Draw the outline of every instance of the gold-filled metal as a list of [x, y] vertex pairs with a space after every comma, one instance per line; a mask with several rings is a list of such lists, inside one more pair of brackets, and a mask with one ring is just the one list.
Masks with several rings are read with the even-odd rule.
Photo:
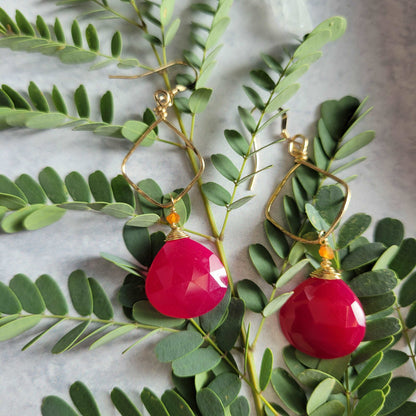
[[[289, 143], [288, 148], [288, 152], [294, 159], [295, 165], [291, 168], [272, 194], [269, 199], [266, 206], [265, 213], [267, 219], [280, 230], [291, 238], [302, 243], [313, 244], [320, 244], [332, 233], [344, 214], [348, 206], [351, 196], [349, 187], [346, 182], [326, 171], [307, 161], [308, 155], [307, 156], [308, 139], [304, 136], [300, 134], [291, 137], [286, 129], [287, 125], [287, 115], [286, 112], [282, 118], [282, 131], [281, 136]], [[273, 203], [282, 190], [291, 175], [302, 165], [316, 171], [321, 174], [327, 176], [344, 187], [345, 195], [343, 203], [338, 214], [330, 226], [327, 231], [322, 231], [317, 239], [313, 240], [309, 240], [296, 235], [287, 230], [272, 217], [270, 213]]]
[[321, 266], [320, 268], [316, 270], [311, 273], [310, 274], [311, 277], [319, 278], [327, 280], [336, 280], [341, 278], [341, 274], [334, 269], [330, 260], [326, 259], [322, 259]]
[[131, 75], [132, 76], [118, 75], [110, 75], [109, 78], [112, 79], [136, 79], [145, 77], [151, 75], [163, 72], [167, 69], [168, 69], [174, 66], [185, 66], [190, 68], [194, 71], [195, 75], [195, 83], [196, 81], [198, 76], [198, 72], [197, 71], [194, 67], [183, 61], [177, 60], [176, 60], [149, 71], [141, 74]]
[[[154, 98], [156, 102], [156, 106], [154, 109], [157, 119], [150, 125], [134, 144], [124, 158], [121, 167], [122, 174], [130, 185], [144, 198], [149, 202], [159, 207], [164, 209], [173, 207], [184, 195], [186, 195], [201, 176], [205, 167], [205, 163], [201, 155], [190, 140], [179, 130], [171, 123], [167, 120], [168, 112], [168, 108], [172, 106], [175, 95], [186, 90], [188, 88], [182, 85], [178, 85], [171, 90], [159, 90], [154, 93]], [[185, 144], [185, 148], [191, 150], [195, 155], [199, 163], [199, 168], [192, 180], [179, 194], [171, 198], [170, 202], [166, 203], [162, 203], [154, 199], [140, 188], [126, 173], [126, 166], [127, 162], [136, 149], [143, 141], [151, 131], [162, 122], [168, 126]], [[118, 78], [122, 79], [131, 78], [139, 78], [164, 71], [168, 68], [177, 65], [189, 65], [181, 61], [175, 61], [149, 72], [134, 76], [111, 76], [111, 78]], [[191, 67], [195, 72], [197, 76], [195, 68]]]

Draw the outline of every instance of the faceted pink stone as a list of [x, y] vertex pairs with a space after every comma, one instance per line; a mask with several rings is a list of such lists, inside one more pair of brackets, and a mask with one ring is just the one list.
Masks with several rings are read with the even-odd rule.
[[293, 294], [280, 310], [279, 318], [282, 331], [289, 342], [297, 349], [309, 355], [319, 358], [330, 359], [344, 356], [354, 351], [362, 340], [365, 334], [365, 314], [357, 297], [344, 281], [340, 279], [332, 280], [311, 277], [296, 287]]
[[220, 302], [226, 293], [228, 281], [225, 269], [219, 258], [207, 248], [190, 238], [183, 238], [177, 240], [167, 241], [156, 256], [148, 272], [145, 285], [146, 294], [152, 306], [164, 315], [179, 318], [191, 318], [202, 315], [211, 310]]

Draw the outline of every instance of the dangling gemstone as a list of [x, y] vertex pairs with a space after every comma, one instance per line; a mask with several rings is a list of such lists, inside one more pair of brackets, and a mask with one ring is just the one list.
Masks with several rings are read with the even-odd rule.
[[[185, 235], [181, 238], [167, 241], [156, 256], [148, 272], [145, 285], [146, 294], [153, 307], [163, 314], [171, 317], [188, 319], [202, 315], [213, 309], [223, 298], [227, 289], [227, 276], [224, 266], [216, 255], [204, 246]], [[177, 222], [178, 218], [173, 219]]]
[[320, 256], [324, 259], [332, 260], [334, 257], [334, 253], [331, 247], [326, 244], [322, 244], [319, 250], [319, 252]]
[[[357, 297], [344, 281], [338, 278], [331, 279], [315, 277], [310, 277], [295, 288], [294, 293], [280, 310], [279, 318], [282, 331], [289, 342], [297, 349], [311, 356], [324, 359], [330, 359], [344, 356], [354, 351], [362, 340], [365, 334], [365, 314]], [[323, 258], [327, 256], [321, 254]]]
[[167, 215], [166, 219], [167, 221], [170, 225], [174, 226], [177, 224], [179, 224], [180, 218], [179, 214], [174, 210], [172, 210], [169, 215]]

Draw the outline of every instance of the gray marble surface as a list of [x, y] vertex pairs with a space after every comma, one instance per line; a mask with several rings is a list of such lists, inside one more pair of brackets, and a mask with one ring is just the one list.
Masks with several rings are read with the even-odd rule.
[[[374, 109], [359, 128], [376, 130], [376, 140], [359, 153], [368, 160], [353, 169], [359, 176], [351, 185], [353, 197], [348, 213], [365, 212], [372, 215], [374, 222], [386, 216], [398, 218], [404, 222], [407, 236], [415, 236], [415, 166], [416, 148], [414, 131], [416, 115], [414, 70], [416, 50], [414, 27], [416, 20], [416, 3], [412, 0], [368, 0], [364, 1], [312, 0], [306, 3], [307, 11], [296, 25], [296, 17], [280, 15], [281, 10], [275, 0], [241, 0], [235, 2], [231, 12], [231, 23], [224, 37], [224, 47], [219, 56], [219, 64], [209, 83], [215, 92], [209, 107], [197, 124], [196, 133], [198, 147], [208, 162], [205, 179], [220, 181], [209, 161], [209, 154], [221, 152], [234, 156], [225, 143], [222, 132], [226, 128], [239, 128], [237, 105], [249, 105], [240, 85], [249, 83], [248, 73], [259, 61], [259, 52], [279, 53], [303, 24], [308, 31], [308, 18], [315, 25], [335, 14], [348, 18], [348, 30], [343, 38], [324, 48], [324, 55], [301, 80], [302, 88], [290, 102], [290, 132], [313, 136], [320, 103], [328, 99], [339, 99], [345, 95], [369, 96], [369, 103]], [[64, 327], [52, 332], [26, 352], [19, 351], [28, 340], [27, 334], [0, 345], [1, 378], [0, 387], [0, 416], [38, 416], [42, 397], [51, 393], [67, 398], [67, 390], [72, 381], [81, 380], [93, 390], [103, 409], [103, 415], [117, 414], [110, 405], [108, 393], [115, 385], [137, 397], [143, 386], [149, 386], [157, 393], [162, 393], [169, 384], [169, 366], [157, 362], [153, 351], [157, 336], [124, 355], [120, 353], [137, 338], [134, 333], [91, 353], [83, 346], [63, 355], [51, 355], [50, 349], [60, 334], [64, 333]], [[121, 237], [123, 221], [89, 213], [70, 212], [59, 222], [43, 230], [8, 235], [0, 233], [0, 280], [7, 283], [16, 273], [25, 273], [33, 279], [44, 273], [54, 276], [65, 289], [68, 273], [80, 267], [97, 278], [114, 301], [124, 273], [100, 259], [99, 252], [104, 251], [129, 258]], [[119, 173], [121, 161], [129, 146], [127, 142], [98, 137], [88, 132], [73, 132], [64, 129], [45, 131], [12, 129], [0, 131], [0, 173], [14, 179], [23, 172], [36, 176], [43, 167], [52, 165], [62, 176], [75, 169], [85, 176], [100, 168], [111, 178]], [[42, 89], [49, 92], [55, 83], [68, 98], [81, 82], [86, 86], [95, 110], [100, 96], [108, 89], [112, 90], [116, 103], [116, 121], [134, 118], [152, 103], [151, 94], [155, 87], [160, 87], [157, 80], [137, 81], [114, 81], [107, 78], [108, 74], [120, 71], [113, 67], [98, 71], [87, 71], [88, 65], [68, 66], [51, 57], [0, 49], [0, 81], [22, 92], [32, 80]], [[225, 246], [235, 280], [256, 276], [247, 258], [247, 245], [263, 241], [263, 207], [271, 191], [291, 163], [283, 147], [274, 146], [261, 157], [261, 165], [275, 165], [259, 178], [255, 191], [257, 198], [230, 219], [225, 241]], [[190, 173], [182, 168], [183, 161], [179, 156], [148, 149], [134, 158], [140, 169], [131, 169], [141, 178], [151, 175], [168, 190], [188, 181]], [[19, 7], [32, 22], [39, 13], [50, 24], [58, 14], [65, 27], [80, 13], [74, 8], [57, 8], [54, 1], [36, 0], [17, 1], [0, 0], [0, 5], [11, 14]], [[277, 323], [271, 318], [267, 324], [258, 356], [266, 345], [275, 345], [276, 356], [285, 342], [279, 333]], [[182, 18], [185, 30], [171, 50], [169, 58], [177, 58], [186, 42], [187, 25], [190, 17], [183, 7], [190, 1], [177, 1], [178, 7], [175, 13]], [[191, 192], [195, 208], [188, 227], [208, 233], [208, 226], [197, 192]], [[136, 50], [128, 47], [127, 55], [139, 54], [140, 60], [153, 64], [152, 55], [139, 43]], [[110, 22], [97, 21], [96, 25], [105, 40], [111, 37]], [[265, 142], [280, 132], [277, 124], [262, 137]], [[116, 22], [128, 39], [133, 40], [134, 34]], [[221, 223], [224, 210], [214, 207], [214, 213]], [[410, 367], [403, 370], [408, 375], [415, 376]], [[81, 19], [81, 27], [86, 27], [89, 19]], [[122, 319], [122, 314], [116, 311], [116, 318]]]

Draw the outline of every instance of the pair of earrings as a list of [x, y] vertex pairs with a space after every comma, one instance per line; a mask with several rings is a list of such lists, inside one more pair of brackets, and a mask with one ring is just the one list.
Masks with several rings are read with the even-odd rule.
[[[319, 253], [322, 258], [321, 267], [295, 289], [293, 294], [281, 309], [279, 314], [280, 326], [287, 340], [300, 351], [319, 358], [334, 358], [350, 354], [363, 339], [365, 331], [365, 316], [359, 300], [330, 264], [334, 254], [327, 241], [328, 237], [336, 227], [348, 205], [350, 194], [348, 186], [345, 182], [307, 161], [307, 139], [302, 135], [290, 136], [286, 130], [287, 116], [285, 113], [282, 119], [282, 137], [289, 142], [289, 154], [294, 157], [295, 163], [271, 196], [266, 206], [266, 218], [290, 238], [304, 243], [320, 245]], [[154, 95], [156, 102], [155, 113], [157, 118], [135, 143], [123, 160], [121, 171], [131, 186], [143, 197], [152, 204], [163, 209], [170, 209], [170, 213], [166, 218], [171, 228], [164, 245], [155, 258], [146, 277], [145, 290], [150, 303], [160, 312], [168, 316], [189, 319], [206, 313], [217, 306], [227, 291], [228, 280], [226, 270], [218, 257], [204, 246], [193, 240], [179, 228], [180, 217], [175, 209], [175, 204], [186, 194], [202, 175], [204, 168], [204, 160], [191, 141], [167, 120], [167, 111], [177, 93], [183, 91], [187, 88], [178, 84], [172, 91], [158, 90]], [[317, 240], [307, 240], [288, 231], [272, 218], [270, 213], [272, 205], [291, 175], [302, 165], [334, 180], [345, 188], [345, 200], [338, 215], [327, 231], [322, 232]], [[199, 163], [199, 168], [195, 176], [187, 186], [167, 203], [162, 203], [153, 199], [128, 177], [126, 170], [126, 163], [134, 151], [154, 128], [163, 121], [183, 142], [186, 148], [194, 153]], [[182, 62], [174, 62], [156, 70], [139, 76], [114, 78], [136, 78], [163, 71], [173, 65], [188, 65]]]

